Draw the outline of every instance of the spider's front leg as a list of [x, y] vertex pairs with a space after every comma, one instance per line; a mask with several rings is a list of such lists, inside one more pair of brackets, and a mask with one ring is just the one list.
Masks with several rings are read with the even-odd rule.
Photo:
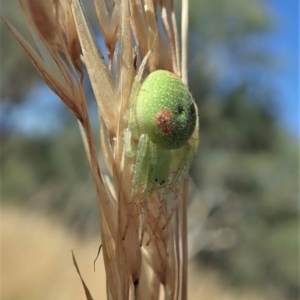
[[148, 175], [151, 164], [151, 156], [149, 144], [149, 139], [146, 134], [142, 134], [139, 139], [135, 157], [134, 168], [134, 173], [132, 187], [132, 196], [134, 197], [138, 196], [138, 193], [141, 186], [147, 183], [148, 179]]
[[124, 141], [125, 145], [124, 150], [127, 157], [133, 157], [133, 165], [131, 170], [133, 174], [132, 182], [131, 187], [131, 200], [128, 204], [128, 215], [123, 235], [124, 240], [126, 235], [135, 205], [144, 210], [144, 206], [147, 206], [147, 198], [143, 196], [146, 192], [142, 192], [142, 188], [144, 187], [148, 180], [148, 175], [151, 164], [150, 156], [149, 140], [146, 134], [141, 134], [138, 141], [132, 137], [132, 132], [128, 127], [124, 132]]
[[135, 158], [135, 163], [133, 171], [134, 172], [132, 186], [132, 197], [134, 202], [138, 202], [139, 207], [141, 207], [141, 213], [144, 220], [142, 227], [141, 237], [140, 242], [141, 246], [143, 242], [143, 237], [146, 229], [147, 223], [147, 216], [148, 198], [152, 191], [152, 184], [149, 180], [149, 176], [150, 170], [154, 169], [157, 159], [154, 145], [149, 140], [148, 136], [145, 134], [141, 134], [136, 151]]

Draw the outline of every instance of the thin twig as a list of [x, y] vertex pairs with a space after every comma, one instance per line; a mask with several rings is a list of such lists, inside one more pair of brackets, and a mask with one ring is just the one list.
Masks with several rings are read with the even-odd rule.
[[181, 72], [182, 76], [181, 78], [183, 82], [187, 85], [188, 85], [188, 77], [187, 73], [188, 65], [188, 25], [189, 17], [188, 13], [189, 7], [189, 1], [187, 0], [182, 0], [182, 8], [181, 29], [182, 41], [181, 62]]
[[181, 220], [181, 234], [182, 244], [181, 242], [182, 247], [181, 252], [182, 250], [181, 256], [182, 254], [182, 273], [183, 281], [182, 279], [181, 299], [183, 300], [187, 300], [188, 298], [187, 292], [188, 274], [188, 255], [187, 224], [187, 214], [188, 188], [189, 176], [187, 176], [186, 179], [183, 184], [182, 189], [182, 206], [181, 213], [182, 211]]

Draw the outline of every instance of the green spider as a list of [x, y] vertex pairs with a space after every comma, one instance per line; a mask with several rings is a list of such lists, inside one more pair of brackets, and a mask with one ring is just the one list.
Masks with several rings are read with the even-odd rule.
[[[141, 196], [143, 200], [142, 206], [144, 210], [147, 209], [148, 198], [155, 191], [160, 191], [162, 200], [165, 201], [172, 190], [181, 184], [190, 166], [193, 157], [197, 149], [199, 140], [198, 133], [198, 122], [197, 107], [188, 89], [180, 79], [172, 73], [162, 70], [158, 70], [153, 72], [141, 83], [142, 72], [140, 67], [139, 73], [136, 78], [132, 89], [128, 119], [128, 127], [125, 133], [125, 151], [127, 156], [134, 158], [132, 190], [132, 200], [136, 199], [137, 196]], [[142, 230], [145, 231], [145, 224]]]

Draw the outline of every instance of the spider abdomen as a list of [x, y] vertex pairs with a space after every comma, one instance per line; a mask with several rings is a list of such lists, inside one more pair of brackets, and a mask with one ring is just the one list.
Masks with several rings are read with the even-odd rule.
[[149, 139], [159, 147], [165, 149], [175, 149], [179, 148], [188, 142], [194, 130], [196, 123], [196, 111], [194, 101], [188, 89], [180, 79], [172, 73], [158, 69], [150, 74], [143, 83], [138, 93], [135, 110], [137, 126], [140, 134], [144, 133], [148, 135]]

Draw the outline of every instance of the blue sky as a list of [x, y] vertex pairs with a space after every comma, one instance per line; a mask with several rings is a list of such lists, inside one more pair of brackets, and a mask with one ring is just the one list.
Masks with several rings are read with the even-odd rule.
[[299, 136], [299, 0], [269, 0], [268, 5], [275, 22], [273, 31], [267, 38], [269, 45], [274, 53], [279, 59], [280, 63], [279, 70], [274, 75], [274, 79], [279, 92], [276, 99], [280, 113], [279, 116], [279, 124], [294, 136]]
[[[299, 76], [298, 72], [299, 68], [299, 7], [298, 0], [267, 0], [267, 6], [274, 20], [274, 25], [273, 29], [264, 39], [267, 45], [271, 55], [277, 57], [279, 65], [273, 74], [271, 80], [275, 83], [276, 89], [276, 102], [278, 110], [278, 120], [279, 126], [294, 136], [299, 138]], [[26, 98], [29, 100], [24, 102], [13, 112], [10, 123], [15, 131], [30, 134], [46, 134], [50, 128], [57, 130], [60, 126], [55, 113], [57, 108], [62, 106], [61, 101], [44, 85], [32, 91]], [[5, 110], [1, 104], [0, 109], [0, 120], [2, 114], [5, 114]], [[22, 119], [22, 123], [17, 121]], [[46, 125], [41, 127], [41, 123]], [[43, 122], [40, 121], [42, 116]], [[38, 101], [33, 99], [41, 99]]]

